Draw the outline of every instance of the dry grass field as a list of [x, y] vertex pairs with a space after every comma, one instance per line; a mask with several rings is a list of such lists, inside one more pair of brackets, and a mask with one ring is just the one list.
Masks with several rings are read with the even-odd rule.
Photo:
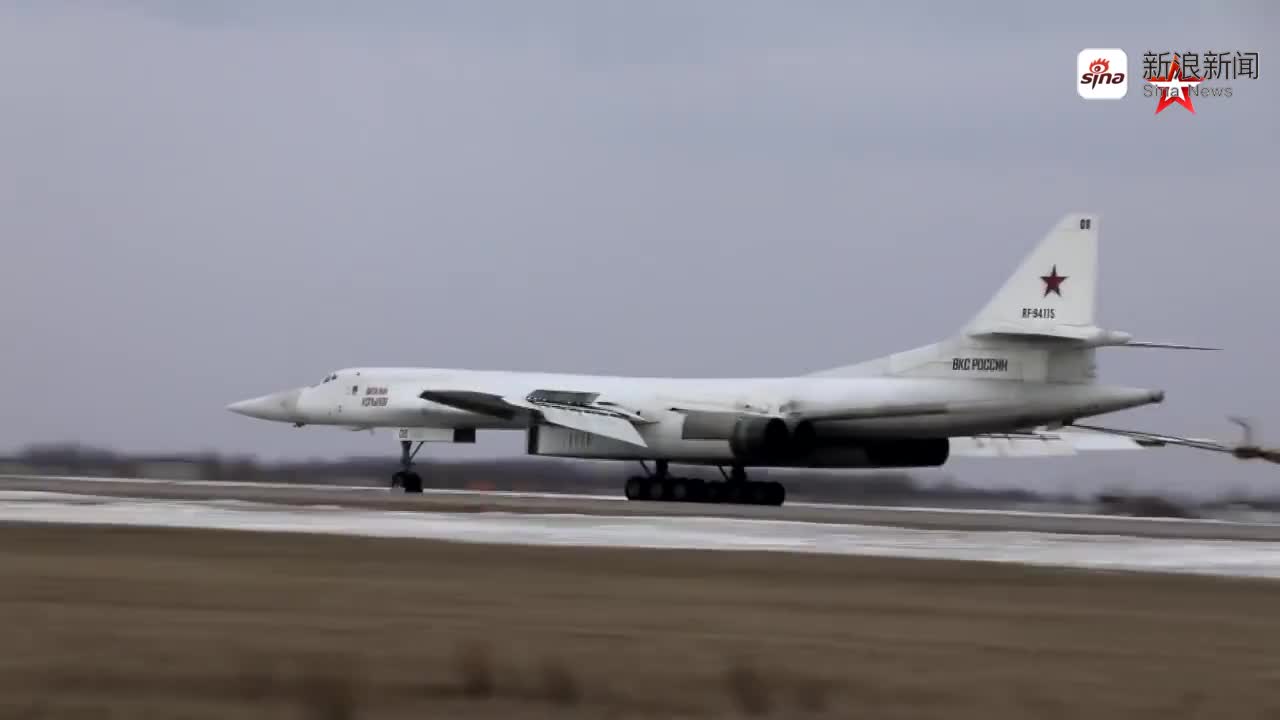
[[0, 525], [0, 718], [662, 718], [1280, 718], [1280, 584], [1273, 582], [1027, 568], [1009, 565], [755, 553], [537, 548], [335, 537], [123, 528]]

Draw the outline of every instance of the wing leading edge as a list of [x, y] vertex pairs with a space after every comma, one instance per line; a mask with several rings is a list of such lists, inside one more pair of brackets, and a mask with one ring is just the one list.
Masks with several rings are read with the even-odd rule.
[[1240, 459], [1258, 459], [1280, 464], [1280, 448], [1262, 447], [1253, 441], [1251, 428], [1247, 422], [1236, 418], [1231, 419], [1245, 429], [1244, 441], [1236, 446], [1208, 438], [1193, 438], [1091, 425], [1073, 424], [1057, 430], [1037, 429], [1023, 433], [993, 434], [951, 438], [952, 455], [975, 457], [1039, 457], [1055, 455], [1072, 455], [1085, 451], [1110, 450], [1132, 450], [1174, 446], [1229, 454]]
[[1191, 438], [1090, 425], [1074, 424], [1073, 427], [1088, 431], [1109, 434], [1130, 439], [1142, 446], [1149, 447], [1177, 446], [1230, 454], [1239, 459], [1260, 459], [1268, 462], [1280, 464], [1280, 448], [1261, 446], [1254, 441], [1252, 424], [1246, 420], [1234, 417], [1229, 419], [1243, 429], [1243, 442], [1233, 445], [1207, 438]]
[[425, 390], [418, 395], [421, 399], [458, 409], [507, 420], [521, 420], [531, 423], [541, 422], [609, 438], [641, 447], [648, 447], [634, 425], [648, 421], [637, 413], [611, 403], [600, 401], [598, 393], [552, 390], [535, 390], [522, 398], [470, 391], [452, 390]]
[[[1082, 452], [1108, 450], [1129, 450], [1174, 446], [1231, 454], [1238, 459], [1258, 459], [1280, 464], [1280, 448], [1262, 447], [1253, 441], [1251, 424], [1239, 418], [1230, 419], [1244, 428], [1244, 441], [1236, 446], [1207, 438], [1193, 438], [1083, 424], [1072, 424], [1059, 429], [1038, 428], [1022, 432], [951, 437], [951, 454], [960, 457], [1036, 457], [1072, 455]], [[419, 397], [424, 400], [497, 418], [535, 423], [540, 422], [609, 438], [640, 447], [649, 447], [635, 426], [654, 421], [638, 412], [601, 399], [599, 393], [555, 390], [536, 390], [521, 398], [472, 391], [452, 390], [424, 390]], [[946, 413], [954, 409], [940, 404], [902, 403], [859, 409], [846, 409], [797, 412], [793, 407], [787, 416], [819, 420]], [[759, 407], [677, 403], [669, 409], [689, 415], [722, 414], [733, 418], [745, 416], [784, 417]]]
[[1083, 452], [1113, 450], [1137, 450], [1146, 447], [1135, 439], [1102, 433], [1070, 429], [1053, 430], [1038, 429], [1017, 433], [985, 434], [950, 438], [951, 454], [958, 457], [975, 457], [984, 458], [1069, 456]]

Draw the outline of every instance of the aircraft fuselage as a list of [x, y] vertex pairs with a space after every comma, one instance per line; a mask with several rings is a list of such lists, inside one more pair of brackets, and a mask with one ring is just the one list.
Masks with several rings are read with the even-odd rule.
[[822, 446], [806, 456], [746, 463], [753, 465], [864, 467], [869, 463], [856, 449], [874, 439], [930, 438], [1020, 431], [1039, 425], [1058, 423], [1162, 401], [1161, 391], [1090, 384], [1036, 383], [950, 378], [837, 378], [821, 377], [692, 379], [601, 376], [423, 368], [349, 368], [332, 373], [324, 382], [236, 403], [231, 409], [245, 415], [299, 425], [528, 431], [531, 425], [524, 416], [506, 418], [422, 399], [423, 391], [464, 391], [520, 400], [537, 391], [590, 387], [605, 401], [638, 412], [644, 420], [635, 426], [646, 445], [642, 446], [561, 427], [542, 426], [531, 432], [530, 451], [541, 455], [618, 459], [661, 459], [694, 464], [742, 463], [727, 438], [703, 439], [689, 437], [687, 413], [672, 408], [713, 407], [779, 415], [795, 408], [818, 414], [826, 408], [869, 408], [923, 404], [940, 407], [931, 413], [848, 418], [819, 423]]

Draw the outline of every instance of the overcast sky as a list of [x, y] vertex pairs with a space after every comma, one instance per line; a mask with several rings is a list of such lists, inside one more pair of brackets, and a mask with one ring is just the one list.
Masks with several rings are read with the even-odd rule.
[[[0, 452], [37, 442], [70, 441], [137, 451], [212, 449], [278, 458], [398, 452], [391, 437], [265, 424], [225, 412], [228, 401], [314, 381], [339, 366], [393, 364], [630, 374], [750, 376], [809, 372], [934, 341], [962, 325], [1063, 213], [1081, 209], [1102, 215], [1101, 323], [1143, 338], [1224, 345], [1222, 354], [1102, 350], [1103, 380], [1166, 389], [1166, 404], [1109, 417], [1113, 425], [1231, 437], [1225, 413], [1252, 414], [1279, 443], [1277, 316], [1280, 12], [1264, 1], [1090, 5], [795, 2], [157, 2], [0, 2], [0, 323], [5, 339], [0, 366], [11, 387], [0, 412]], [[1075, 55], [1085, 47], [1124, 47], [1137, 77], [1145, 50], [1259, 51], [1260, 79], [1231, 81], [1234, 94], [1157, 114], [1137, 82], [1124, 100], [1084, 102], [1074, 91]], [[965, 482], [1280, 489], [1278, 470], [1180, 450], [1079, 460], [963, 461], [952, 469]], [[481, 439], [479, 453], [519, 452], [518, 438]]]

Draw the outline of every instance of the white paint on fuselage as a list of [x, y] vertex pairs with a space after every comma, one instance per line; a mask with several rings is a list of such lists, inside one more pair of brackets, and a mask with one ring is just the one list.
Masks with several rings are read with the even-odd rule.
[[[422, 391], [467, 391], [520, 400], [535, 390], [564, 390], [599, 393], [600, 398], [640, 413], [649, 421], [637, 427], [651, 448], [625, 448], [619, 453], [583, 453], [588, 457], [667, 458], [674, 460], [711, 462], [728, 459], [726, 442], [683, 440], [680, 436], [681, 415], [670, 410], [674, 406], [748, 408], [769, 413], [798, 408], [810, 412], [920, 403], [946, 403], [953, 409], [944, 414], [839, 421], [847, 431], [864, 437], [887, 436], [935, 437], [1010, 431], [1045, 423], [1090, 416], [1159, 401], [1160, 393], [1143, 389], [1084, 384], [1043, 383], [955, 378], [845, 377], [806, 376], [783, 378], [706, 379], [654, 378], [450, 369], [361, 367], [336, 371], [325, 382], [291, 391], [297, 402], [293, 411], [266, 418], [306, 425], [504, 429], [525, 429], [523, 421], [506, 420], [421, 399]], [[277, 394], [257, 399], [267, 405]]]
[[[842, 451], [877, 437], [921, 439], [1007, 432], [1066, 422], [1162, 401], [1162, 391], [1098, 385], [1095, 348], [1127, 343], [1132, 336], [1095, 325], [1099, 221], [1093, 214], [1072, 212], [1063, 215], [1032, 249], [982, 309], [949, 338], [933, 344], [803, 376], [775, 378], [657, 378], [429, 368], [353, 367], [330, 374], [320, 384], [235, 403], [229, 409], [254, 417], [303, 425], [432, 428], [524, 429], [531, 415], [521, 410], [511, 420], [423, 400], [423, 391], [470, 393], [502, 398], [520, 408], [535, 389], [598, 394], [598, 400], [626, 408], [635, 427], [619, 428], [602, 417], [582, 422], [561, 412], [558, 425], [577, 435], [557, 439], [554, 452], [563, 456], [625, 459], [647, 458], [720, 463], [742, 459], [731, 453], [729, 440], [686, 440], [682, 432], [685, 416], [672, 407], [730, 413], [766, 413], [794, 424], [807, 419]], [[863, 467], [868, 460], [855, 455], [822, 462], [823, 467]], [[726, 433], [718, 428], [699, 437], [717, 437]], [[544, 411], [544, 419], [554, 427], [557, 420]]]

